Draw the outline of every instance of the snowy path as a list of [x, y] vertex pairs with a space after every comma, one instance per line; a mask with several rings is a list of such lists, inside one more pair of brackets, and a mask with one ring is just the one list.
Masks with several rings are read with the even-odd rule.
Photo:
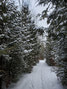
[[37, 66], [34, 67], [32, 73], [25, 75], [25, 77], [20, 79], [20, 80], [16, 85], [14, 88], [9, 88], [12, 89], [63, 89], [61, 85], [58, 81], [55, 73], [51, 71], [51, 67], [50, 67], [46, 64], [44, 60], [42, 61], [40, 61], [38, 65], [37, 63]]

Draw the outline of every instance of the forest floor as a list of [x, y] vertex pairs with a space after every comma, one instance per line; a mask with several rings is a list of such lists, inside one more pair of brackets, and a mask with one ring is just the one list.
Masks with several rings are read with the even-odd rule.
[[32, 71], [32, 73], [24, 75], [25, 76], [21, 78], [17, 83], [18, 84], [16, 84], [12, 87], [8, 89], [63, 89], [63, 88], [61, 84], [57, 79], [57, 77], [55, 73], [55, 72], [52, 71], [52, 67], [48, 66], [45, 61], [46, 60], [40, 60], [40, 62], [35, 66], [34, 67]]

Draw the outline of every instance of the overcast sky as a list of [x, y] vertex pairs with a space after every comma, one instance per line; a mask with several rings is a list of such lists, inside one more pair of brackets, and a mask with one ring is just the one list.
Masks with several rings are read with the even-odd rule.
[[[37, 5], [37, 0], [24, 0], [25, 2], [25, 3], [29, 4], [29, 7], [31, 11], [32, 16], [35, 20], [35, 24], [36, 22], [37, 26], [42, 27], [40, 26], [47, 27], [48, 27], [47, 22], [47, 18], [43, 20], [40, 20], [40, 19], [36, 17], [38, 13], [42, 13], [42, 11], [46, 9], [48, 5], [42, 6], [44, 5]], [[15, 0], [16, 4], [19, 5], [19, 4], [18, 0]], [[21, 2], [22, 0], [19, 1]]]
[[43, 20], [40, 20], [40, 19], [36, 17], [39, 12], [41, 15], [42, 11], [46, 8], [45, 7], [41, 5], [37, 5], [36, 0], [30, 0], [30, 5], [29, 5], [32, 15], [34, 18], [36, 22], [36, 23], [39, 27], [42, 26], [47, 27], [48, 26], [47, 23], [47, 19]]

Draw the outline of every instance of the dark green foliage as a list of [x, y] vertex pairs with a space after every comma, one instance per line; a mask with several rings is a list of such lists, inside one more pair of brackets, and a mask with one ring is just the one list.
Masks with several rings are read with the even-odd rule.
[[66, 21], [67, 17], [67, 13], [66, 15], [67, 9], [66, 7], [63, 3], [62, 7], [60, 4], [58, 8], [57, 6], [55, 10], [49, 17], [48, 20], [51, 19], [52, 19], [52, 21], [48, 31], [49, 32], [49, 36], [51, 37], [54, 42], [52, 43], [53, 45], [54, 55], [53, 53], [56, 62], [59, 68], [58, 69], [57, 74], [60, 79], [61, 80], [63, 85], [67, 85], [67, 64], [66, 66], [67, 62], [67, 61], [63, 61], [67, 59], [67, 53], [66, 55], [67, 52], [65, 51], [67, 48], [66, 46], [67, 42], [66, 43], [67, 37], [67, 29], [66, 31], [67, 23], [67, 19]]
[[62, 4], [67, 3], [67, 1], [65, 0], [38, 0], [39, 2], [39, 4], [44, 4], [44, 5], [50, 2], [51, 2], [55, 5], [58, 6], [59, 4], [63, 5], [60, 3], [64, 3]]
[[[22, 64], [21, 60], [23, 60], [19, 57], [21, 57], [20, 54], [21, 56], [20, 48], [20, 44], [18, 48], [18, 45], [19, 41], [18, 40], [20, 37], [20, 31], [21, 33], [20, 29], [18, 29], [20, 26], [19, 22], [20, 23], [19, 19], [20, 21], [19, 13], [21, 13], [17, 11], [17, 8], [14, 4], [14, 2], [10, 2], [6, 0], [2, 0], [1, 2], [0, 0], [0, 12], [1, 10], [0, 17], [0, 64], [1, 62], [0, 67], [0, 76], [1, 76], [3, 81], [6, 83], [6, 87], [8, 87], [9, 83], [16, 79], [17, 77], [17, 75], [20, 74], [21, 71], [20, 68], [22, 69], [21, 66], [22, 66], [21, 62]], [[17, 59], [16, 57], [17, 55]]]
[[34, 64], [36, 64], [38, 61], [39, 53], [40, 49], [39, 51], [39, 45], [37, 41], [37, 31], [35, 27], [34, 21], [31, 20], [30, 12], [28, 6], [26, 5], [25, 4], [22, 8], [22, 15], [23, 13], [22, 18], [22, 23], [24, 31], [23, 29], [22, 33], [23, 33], [25, 38], [23, 38], [24, 52], [23, 58], [26, 64], [25, 65], [25, 72], [31, 72], [31, 70]]
[[45, 53], [46, 61], [49, 66], [55, 66], [55, 64], [56, 64], [54, 60], [54, 56], [52, 50], [53, 52], [53, 48], [51, 40], [48, 36], [47, 38], [46, 46], [45, 50]]
[[[40, 4], [45, 3], [43, 4], [50, 2], [51, 1], [54, 6], [55, 4], [55, 9], [54, 10], [48, 17], [48, 23], [50, 23], [50, 25], [48, 29], [48, 39], [50, 39], [50, 41], [48, 41], [50, 46], [51, 50], [48, 49], [48, 53], [47, 57], [49, 57], [49, 52], [52, 57], [53, 57], [54, 61], [56, 64], [58, 68], [57, 73], [58, 78], [59, 78], [63, 85], [67, 85], [67, 60], [66, 62], [67, 58], [67, 50], [66, 52], [67, 48], [67, 1], [65, 0], [40, 0]], [[49, 47], [48, 45], [47, 48]]]
[[42, 26], [41, 28], [37, 28], [37, 31], [39, 35], [43, 35], [44, 31], [44, 28]]
[[15, 6], [14, 2], [7, 0], [1, 0], [0, 3], [0, 79], [1, 83], [0, 87], [2, 86], [2, 82], [5, 82], [5, 86], [8, 87], [8, 86], [11, 82], [15, 82], [17, 81], [19, 76], [23, 73], [27, 72], [31, 72], [33, 65], [37, 63], [38, 61], [39, 53], [40, 49], [39, 51], [39, 45], [37, 41], [37, 31], [35, 27], [34, 21], [31, 20], [31, 17], [29, 9], [27, 5], [25, 5], [22, 7], [22, 11], [18, 11], [16, 6]]

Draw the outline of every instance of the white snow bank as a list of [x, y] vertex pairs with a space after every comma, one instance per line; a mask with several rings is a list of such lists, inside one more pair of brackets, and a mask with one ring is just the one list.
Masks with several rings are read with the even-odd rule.
[[34, 66], [32, 73], [25, 75], [23, 79], [23, 76], [17, 84], [16, 84], [14, 88], [9, 88], [12, 89], [63, 89], [62, 85], [60, 83], [57, 79], [57, 77], [55, 73], [51, 71], [51, 67], [50, 67], [46, 64], [45, 60], [40, 60], [40, 62], [36, 65], [38, 66]]

